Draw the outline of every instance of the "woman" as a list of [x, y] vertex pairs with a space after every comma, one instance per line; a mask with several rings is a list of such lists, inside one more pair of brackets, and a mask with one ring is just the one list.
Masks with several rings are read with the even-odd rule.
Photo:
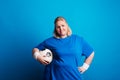
[[[45, 65], [44, 80], [76, 80], [82, 80], [81, 78], [81, 74], [85, 72], [89, 67], [89, 66], [92, 61], [94, 54], [93, 48], [85, 41], [82, 37], [75, 35], [72, 34], [71, 30], [66, 21], [63, 17], [57, 17], [54, 22], [55, 27], [54, 30], [54, 36], [47, 39], [41, 43], [36, 47], [33, 50], [33, 54], [37, 60], [41, 63]], [[42, 50], [46, 49], [46, 48], [51, 50], [53, 54], [53, 59], [51, 63], [49, 65], [49, 62], [44, 59], [45, 58], [38, 55], [39, 51]], [[80, 60], [82, 56], [84, 56], [86, 57], [84, 62], [82, 66], [79, 64], [81, 63]]]

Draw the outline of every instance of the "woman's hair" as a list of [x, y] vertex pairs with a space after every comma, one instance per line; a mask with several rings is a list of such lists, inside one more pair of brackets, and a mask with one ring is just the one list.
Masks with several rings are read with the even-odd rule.
[[60, 37], [56, 30], [56, 24], [58, 21], [62, 21], [66, 22], [67, 26], [67, 36], [69, 36], [73, 33], [72, 32], [66, 21], [64, 17], [58, 16], [60, 17], [57, 17], [54, 21], [54, 27], [55, 25], [54, 30], [54, 35], [56, 38], [60, 38]]

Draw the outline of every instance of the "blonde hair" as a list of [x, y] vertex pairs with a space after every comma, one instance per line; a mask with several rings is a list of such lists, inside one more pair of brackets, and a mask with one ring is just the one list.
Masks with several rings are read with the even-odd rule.
[[54, 20], [54, 24], [55, 28], [54, 26], [54, 32], [53, 32], [55, 37], [57, 38], [61, 38], [60, 37], [56, 30], [56, 24], [58, 21], [62, 21], [66, 22], [67, 26], [67, 36], [70, 36], [72, 33], [71, 29], [68, 25], [68, 24], [65, 19], [66, 18], [60, 16], [58, 17]]

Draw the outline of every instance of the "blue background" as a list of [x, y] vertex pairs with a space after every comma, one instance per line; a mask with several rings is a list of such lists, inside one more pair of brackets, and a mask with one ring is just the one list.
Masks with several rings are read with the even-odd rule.
[[42, 79], [44, 66], [42, 65], [34, 59], [33, 58], [31, 52], [33, 48], [34, 47], [47, 38], [53, 35], [54, 24], [53, 23], [54, 19], [58, 16], [64, 16], [67, 20], [67, 21], [73, 32], [73, 33], [84, 37], [94, 48], [95, 52], [95, 56], [93, 61], [88, 71], [85, 72], [83, 76], [85, 80], [120, 80], [119, 73], [120, 75], [120, 68], [119, 70], [120, 64], [119, 60], [120, 54], [120, 1], [118, 0], [59, 0], [61, 1], [53, 0], [0, 0], [0, 80], [40, 80]]

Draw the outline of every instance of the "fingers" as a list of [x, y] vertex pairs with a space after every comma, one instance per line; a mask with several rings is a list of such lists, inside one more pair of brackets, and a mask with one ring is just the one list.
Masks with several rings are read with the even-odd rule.
[[41, 64], [45, 65], [49, 64], [49, 61], [44, 60], [40, 62], [43, 63]]
[[82, 67], [78, 67], [78, 69], [82, 75], [85, 71], [87, 70]]
[[39, 56], [37, 60], [41, 63], [41, 64], [46, 65], [50, 63], [50, 62], [44, 59], [44, 57], [40, 56], [40, 58]]

